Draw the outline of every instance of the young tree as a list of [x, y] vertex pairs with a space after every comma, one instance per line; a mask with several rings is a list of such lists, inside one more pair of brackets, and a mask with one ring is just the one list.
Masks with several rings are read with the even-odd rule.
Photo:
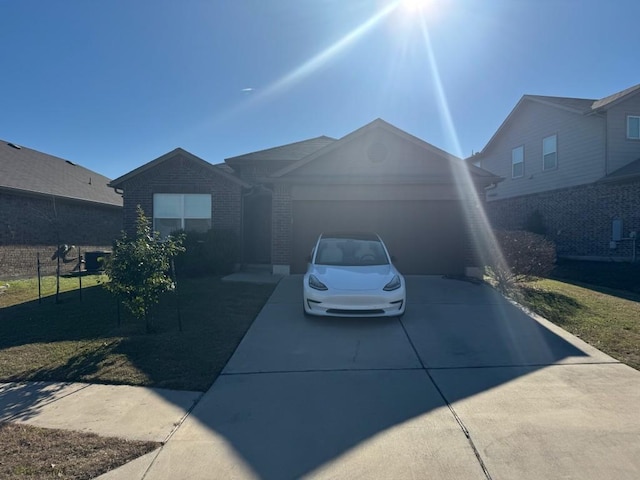
[[151, 332], [151, 309], [158, 301], [162, 293], [173, 289], [174, 285], [169, 273], [172, 258], [184, 250], [182, 246], [182, 237], [175, 238], [171, 236], [167, 239], [162, 241], [153, 233], [142, 208], [137, 206], [136, 233], [134, 238], [130, 238], [124, 232], [121, 239], [115, 242], [113, 252], [105, 267], [105, 273], [111, 280], [104, 285], [108, 290], [117, 296], [137, 319], [145, 321], [147, 333]]

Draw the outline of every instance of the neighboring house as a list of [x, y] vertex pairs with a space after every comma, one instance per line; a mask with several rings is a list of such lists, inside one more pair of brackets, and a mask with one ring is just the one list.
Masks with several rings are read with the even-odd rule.
[[107, 186], [109, 179], [72, 162], [8, 142], [0, 141], [0, 278], [20, 276], [34, 276], [36, 272], [36, 256], [40, 253], [43, 273], [52, 273], [56, 269], [58, 245], [68, 245], [61, 252], [63, 264], [68, 271], [77, 265], [77, 247], [94, 250], [109, 248], [122, 229], [122, 198]]
[[481, 152], [466, 161], [503, 177], [502, 181], [486, 190], [488, 216], [496, 228], [515, 229], [525, 227], [535, 215], [541, 218], [548, 237], [555, 241], [560, 256], [596, 259], [637, 259], [635, 236], [640, 232], [640, 84], [600, 100], [527, 95], [521, 99]]
[[146, 214], [153, 218], [154, 229], [164, 234], [178, 227], [190, 229], [223, 228], [235, 231], [242, 245], [242, 264], [271, 264], [274, 274], [302, 273], [305, 269], [308, 256], [318, 234], [324, 231], [376, 231], [384, 238], [402, 273], [444, 274], [461, 275], [478, 271], [468, 269], [478, 266], [473, 237], [481, 227], [477, 191], [498, 180], [496, 176], [473, 166], [467, 167], [463, 161], [379, 119], [337, 140], [325, 136], [226, 159], [225, 164], [213, 165], [179, 148], [111, 182], [111, 186], [124, 194], [125, 229], [133, 231], [136, 206], [141, 205]]

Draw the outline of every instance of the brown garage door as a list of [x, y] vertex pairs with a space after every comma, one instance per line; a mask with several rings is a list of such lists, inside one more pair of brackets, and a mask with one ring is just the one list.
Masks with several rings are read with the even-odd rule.
[[462, 274], [464, 270], [466, 241], [463, 215], [458, 202], [447, 201], [293, 201], [293, 248], [292, 273], [301, 273], [305, 272], [307, 258], [319, 234], [325, 232], [371, 231], [379, 234], [385, 242], [391, 254], [397, 258], [396, 266], [404, 274]]

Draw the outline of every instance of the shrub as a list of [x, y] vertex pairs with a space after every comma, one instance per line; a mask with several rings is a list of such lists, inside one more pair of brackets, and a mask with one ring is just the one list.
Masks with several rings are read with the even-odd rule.
[[490, 264], [487, 271], [501, 291], [509, 291], [515, 283], [530, 277], [544, 277], [549, 275], [554, 267], [556, 256], [555, 244], [542, 236], [528, 231], [494, 231], [496, 242], [490, 253]]
[[534, 210], [527, 218], [524, 224], [524, 230], [537, 234], [545, 236], [547, 234], [547, 230], [543, 216], [539, 210]]
[[206, 232], [186, 232], [184, 242], [185, 251], [177, 257], [175, 263], [178, 274], [189, 276], [212, 275], [224, 275], [232, 272], [238, 259], [238, 240], [233, 231], [221, 229], [211, 229]]

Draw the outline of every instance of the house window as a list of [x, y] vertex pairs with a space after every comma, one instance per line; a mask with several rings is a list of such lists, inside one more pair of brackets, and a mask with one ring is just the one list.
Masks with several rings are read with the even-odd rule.
[[640, 116], [627, 116], [627, 138], [631, 139], [640, 140]]
[[557, 135], [553, 135], [543, 139], [543, 170], [548, 170], [557, 168]]
[[177, 230], [194, 231], [204, 232], [211, 228], [211, 194], [153, 194], [153, 217], [154, 231], [158, 231], [162, 238], [165, 238], [171, 233]]
[[524, 146], [520, 146], [512, 150], [512, 178], [518, 178], [523, 177], [524, 173]]

